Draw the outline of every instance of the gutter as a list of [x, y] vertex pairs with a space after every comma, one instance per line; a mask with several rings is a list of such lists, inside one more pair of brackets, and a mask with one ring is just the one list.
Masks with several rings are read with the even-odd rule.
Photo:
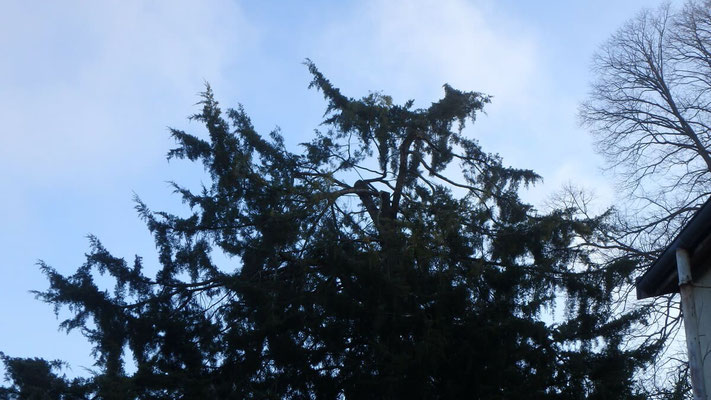
[[[637, 299], [642, 299], [667, 294], [679, 292], [678, 275], [676, 261], [676, 249], [686, 249], [692, 257], [697, 248], [711, 233], [711, 198], [706, 201], [663, 252], [643, 275], [637, 279], [636, 285]], [[700, 263], [692, 263], [693, 266]]]

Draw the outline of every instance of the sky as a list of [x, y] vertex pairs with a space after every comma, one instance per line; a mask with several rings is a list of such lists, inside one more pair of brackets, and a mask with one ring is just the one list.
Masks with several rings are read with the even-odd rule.
[[648, 0], [598, 1], [459, 0], [263, 1], [216, 0], [208, 2], [134, 0], [38, 2], [4, 0], [0, 20], [0, 212], [0, 351], [13, 356], [67, 360], [74, 375], [91, 366], [90, 347], [79, 332], [60, 332], [52, 307], [35, 299], [30, 290], [45, 290], [48, 284], [36, 265], [39, 259], [68, 275], [83, 263], [88, 234], [96, 235], [111, 252], [131, 260], [136, 253], [155, 264], [152, 238], [136, 214], [132, 199], [135, 193], [154, 210], [180, 210], [180, 203], [166, 182], [200, 182], [199, 167], [187, 163], [166, 161], [165, 155], [172, 146], [168, 126], [199, 133], [199, 124], [188, 121], [206, 81], [210, 83], [223, 107], [244, 106], [258, 131], [266, 133], [279, 126], [291, 150], [308, 140], [324, 114], [322, 95], [307, 88], [310, 79], [303, 61], [309, 57], [328, 78], [348, 96], [359, 97], [377, 89], [401, 102], [412, 99], [423, 108], [443, 95], [442, 84], [490, 94], [494, 100], [466, 133], [479, 140], [485, 150], [502, 155], [505, 164], [537, 171], [545, 181], [523, 195], [528, 201], [538, 204], [569, 182], [596, 192], [600, 204], [615, 204], [613, 177], [601, 173], [602, 159], [594, 153], [590, 134], [578, 125], [576, 112], [593, 78], [590, 68], [592, 54], [621, 24], [652, 3]]

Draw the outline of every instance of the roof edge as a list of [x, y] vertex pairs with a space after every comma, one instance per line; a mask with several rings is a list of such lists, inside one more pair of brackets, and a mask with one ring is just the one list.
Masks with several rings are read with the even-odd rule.
[[697, 246], [711, 233], [711, 198], [709, 198], [694, 215], [674, 239], [641, 277], [637, 279], [636, 286], [637, 299], [641, 299], [666, 294], [678, 292], [676, 261], [676, 249], [685, 248], [692, 254]]

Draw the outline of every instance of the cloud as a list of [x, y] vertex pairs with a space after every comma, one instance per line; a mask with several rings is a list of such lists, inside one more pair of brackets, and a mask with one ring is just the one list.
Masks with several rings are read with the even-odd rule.
[[437, 1], [373, 0], [359, 3], [347, 12], [350, 18], [331, 25], [322, 42], [324, 57], [327, 63], [340, 63], [356, 76], [349, 79], [369, 83], [376, 87], [386, 86], [398, 94], [414, 97], [421, 94], [428, 98], [441, 95], [441, 84], [449, 83], [456, 87], [495, 95], [497, 107], [521, 103], [538, 68], [536, 41], [530, 34], [512, 26], [506, 21], [495, 18], [480, 4], [457, 0]]
[[501, 153], [506, 161], [514, 161], [517, 166], [534, 167], [520, 150], [535, 142], [535, 126], [545, 122], [542, 118], [551, 112], [545, 108], [550, 106], [546, 85], [550, 80], [546, 72], [546, 60], [542, 59], [540, 35], [524, 21], [508, 16], [504, 18], [493, 3], [456, 0], [433, 1], [371, 0], [355, 4], [343, 13], [348, 16], [331, 24], [323, 33], [316, 61], [331, 79], [347, 93], [362, 93], [361, 87], [383, 90], [401, 102], [411, 98], [418, 100], [417, 106], [424, 107], [442, 96], [441, 84], [448, 83], [458, 89], [479, 91], [493, 96], [493, 102], [485, 108], [487, 115], [479, 119], [469, 134], [481, 141], [487, 151]]
[[45, 182], [66, 181], [139, 171], [156, 158], [142, 156], [148, 153], [165, 152], [166, 124], [172, 121], [183, 121], [188, 114], [204, 79], [219, 80], [225, 68], [254, 38], [255, 32], [236, 3], [225, 0], [211, 3], [118, 1], [100, 2], [12, 2], [5, 7], [0, 20], [0, 45], [4, 52], [0, 66], [0, 87], [4, 88], [0, 102], [0, 168], [22, 178]]

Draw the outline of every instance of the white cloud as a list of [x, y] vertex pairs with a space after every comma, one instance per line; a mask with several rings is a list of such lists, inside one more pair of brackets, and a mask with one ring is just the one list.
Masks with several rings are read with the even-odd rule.
[[166, 124], [181, 121], [190, 113], [203, 79], [220, 80], [224, 70], [254, 38], [255, 32], [235, 3], [226, 0], [211, 3], [118, 1], [106, 2], [51, 2], [47, 3], [15, 2], [8, 5], [0, 19], [0, 45], [4, 50], [0, 68], [0, 87], [4, 88], [0, 102], [0, 168], [23, 178], [49, 182], [94, 177], [100, 174], [138, 171], [157, 158], [143, 155], [165, 152]]
[[524, 99], [538, 67], [536, 42], [530, 34], [490, 15], [482, 4], [458, 0], [437, 1], [374, 0], [360, 3], [349, 12], [349, 19], [332, 24], [322, 43], [327, 64], [340, 64], [356, 77], [349, 80], [368, 83], [377, 88], [386, 86], [397, 95], [432, 98], [441, 94], [440, 84], [449, 83], [458, 88], [485, 92], [496, 96], [495, 108], [519, 104]]

